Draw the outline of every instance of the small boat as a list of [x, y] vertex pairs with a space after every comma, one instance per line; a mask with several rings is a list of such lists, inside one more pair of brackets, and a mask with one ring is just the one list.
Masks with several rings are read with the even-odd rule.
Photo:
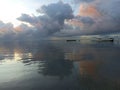
[[115, 40], [112, 38], [98, 38], [94, 41], [103, 42], [113, 42]]
[[78, 40], [65, 40], [68, 42], [76, 42]]

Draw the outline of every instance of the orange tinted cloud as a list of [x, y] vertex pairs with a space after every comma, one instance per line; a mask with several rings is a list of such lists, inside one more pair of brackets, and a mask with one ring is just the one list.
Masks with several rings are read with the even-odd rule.
[[2, 23], [0, 26], [0, 34], [11, 33], [13, 33], [13, 25], [10, 23]]
[[17, 26], [17, 28], [16, 26], [14, 30], [17, 32], [22, 32], [23, 30], [23, 28], [19, 26]]
[[17, 32], [24, 32], [29, 31], [33, 28], [25, 24], [22, 24], [18, 26], [13, 29]]
[[81, 4], [80, 7], [78, 15], [79, 16], [92, 17], [92, 18], [99, 17], [101, 16], [100, 12], [98, 12], [96, 8], [92, 5], [85, 4]]

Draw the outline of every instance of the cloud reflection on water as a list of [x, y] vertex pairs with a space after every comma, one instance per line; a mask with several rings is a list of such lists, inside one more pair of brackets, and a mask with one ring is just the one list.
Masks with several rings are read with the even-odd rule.
[[[23, 73], [34, 72], [33, 75], [37, 71], [38, 74], [44, 76], [43, 80], [44, 79], [48, 77], [60, 78], [58, 79], [62, 80], [66, 80], [70, 82], [66, 84], [70, 87], [72, 87], [70, 83], [74, 82], [73, 87], [82, 88], [86, 88], [84, 87], [90, 88], [94, 88], [92, 87], [99, 88], [105, 88], [103, 87], [110, 88], [117, 88], [114, 90], [118, 90], [116, 89], [119, 88], [120, 83], [120, 71], [119, 60], [120, 56], [119, 55], [120, 51], [118, 46], [115, 46], [108, 43], [104, 44], [101, 43], [97, 44], [84, 44], [76, 43], [56, 42], [46, 42], [42, 41], [40, 42], [21, 42], [5, 44], [1, 43], [0, 46], [0, 61], [1, 65], [8, 65], [12, 62], [17, 65], [19, 63], [20, 63], [24, 66], [20, 67], [16, 68], [21, 68], [24, 72], [19, 71], [19, 73]], [[69, 76], [69, 80], [65, 79]], [[25, 68], [27, 68], [27, 71], [24, 71]], [[75, 80], [74, 81], [75, 78], [79, 78]]]

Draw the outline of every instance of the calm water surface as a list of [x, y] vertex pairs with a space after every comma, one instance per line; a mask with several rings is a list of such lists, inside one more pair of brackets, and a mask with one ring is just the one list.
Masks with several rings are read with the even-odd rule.
[[34, 41], [35, 42], [30, 41], [32, 42], [8, 42], [0, 43], [0, 90], [120, 90], [120, 46], [112, 43], [86, 43], [74, 42], [52, 41], [38, 41], [40, 42]]

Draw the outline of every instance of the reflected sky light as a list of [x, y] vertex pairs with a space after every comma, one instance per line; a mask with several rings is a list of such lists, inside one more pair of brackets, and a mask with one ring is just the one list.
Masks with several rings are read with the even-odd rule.
[[[120, 71], [119, 65], [119, 61], [120, 55], [119, 56], [120, 51], [118, 47], [112, 46], [106, 43], [102, 46], [101, 43], [97, 44], [88, 44], [76, 43], [70, 42], [72, 43], [64, 42], [60, 42], [54, 41], [56, 42], [44, 42], [38, 43], [37, 41], [37, 44], [32, 42], [17, 43], [9, 45], [4, 44], [0, 45], [0, 57], [4, 56], [4, 60], [0, 60], [0, 77], [3, 77], [1, 78], [0, 79], [0, 90], [4, 90], [5, 89], [1, 89], [2, 87], [3, 86], [7, 88], [6, 90], [12, 86], [15, 87], [20, 87], [24, 88], [28, 87], [37, 87], [41, 89], [41, 87], [46, 88], [46, 87], [50, 88], [51, 86], [61, 88], [59, 87], [63, 88], [60, 90], [65, 90], [67, 89], [62, 89], [66, 87], [72, 88], [76, 87], [77, 84], [79, 88], [81, 86], [89, 88], [90, 85], [93, 85], [97, 87], [101, 85], [103, 89], [104, 88], [106, 84], [108, 88], [112, 85], [110, 84], [118, 83], [118, 88], [120, 84], [119, 79], [120, 81], [119, 75], [120, 75], [119, 71]], [[57, 89], [51, 89], [54, 90], [59, 90]], [[21, 90], [25, 90], [27, 89], [23, 89]], [[17, 90], [18, 88], [14, 89]], [[71, 89], [74, 90], [76, 89]]]
[[15, 52], [14, 55], [14, 60], [17, 61], [21, 60], [22, 59], [20, 54]]

